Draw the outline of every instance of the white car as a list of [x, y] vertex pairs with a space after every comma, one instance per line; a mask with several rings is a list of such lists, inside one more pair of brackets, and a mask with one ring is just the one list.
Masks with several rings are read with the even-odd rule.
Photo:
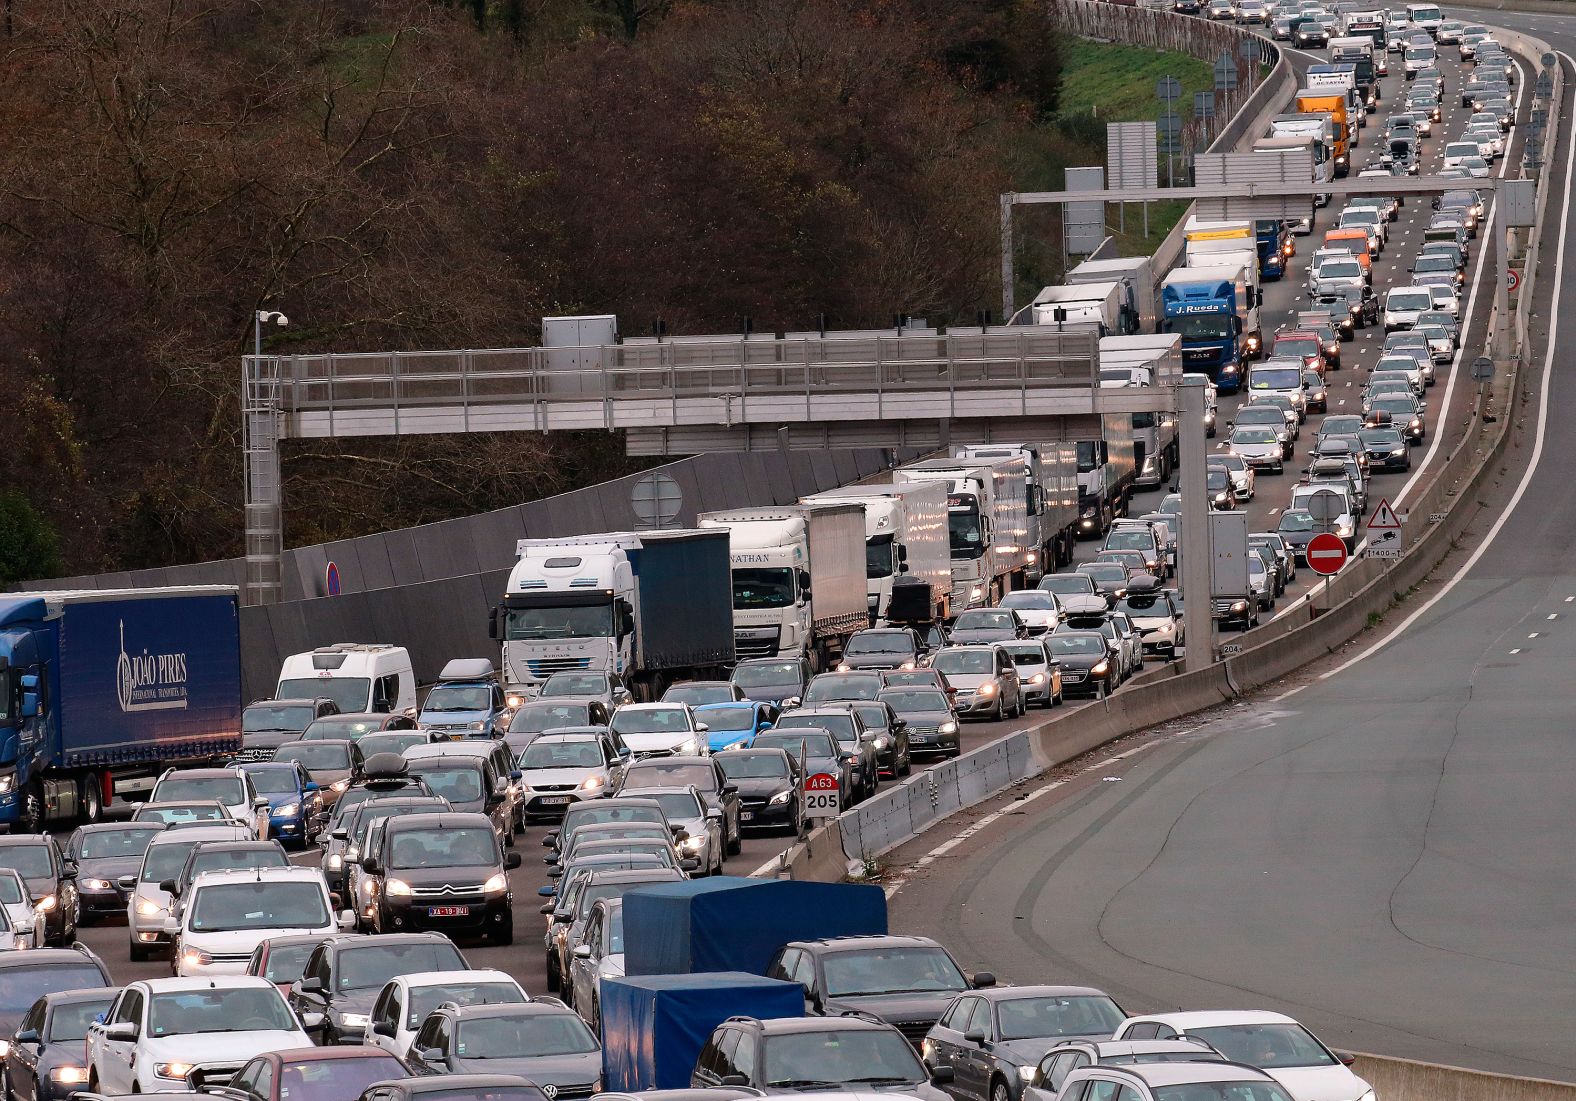
[[998, 643], [997, 646], [1008, 654], [1017, 668], [1025, 699], [1029, 704], [1038, 703], [1043, 707], [1049, 708], [1062, 702], [1061, 684], [1059, 664], [1050, 654], [1044, 639], [1030, 639]]
[[592, 905], [582, 938], [572, 951], [569, 975], [565, 984], [572, 992], [574, 1007], [593, 1029], [599, 1032], [600, 1004], [600, 988], [604, 979], [623, 977], [625, 973], [622, 910], [623, 900], [620, 896], [600, 899]]
[[1416, 322], [1418, 315], [1435, 309], [1434, 300], [1427, 287], [1407, 286], [1393, 288], [1386, 293], [1383, 311], [1383, 322], [1386, 333], [1399, 329], [1409, 329]]
[[14, 934], [31, 944], [36, 915], [30, 894], [20, 873], [13, 869], [3, 868], [0, 872], [0, 908], [4, 909], [7, 922]]
[[164, 932], [172, 938], [176, 972], [183, 977], [244, 974], [258, 945], [268, 938], [298, 934], [329, 934], [355, 929], [355, 913], [347, 909], [336, 917], [326, 882], [319, 868], [291, 867], [202, 872], [194, 879], [176, 917], [166, 919]]
[[1131, 1017], [1119, 1025], [1112, 1039], [1123, 1041], [1142, 1026], [1160, 1024], [1159, 1037], [1165, 1039], [1193, 1038], [1204, 1041], [1227, 1059], [1261, 1069], [1282, 1085], [1295, 1101], [1375, 1101], [1371, 1085], [1350, 1071], [1341, 1059], [1292, 1017], [1265, 1011], [1186, 1011]]
[[388, 982], [379, 993], [370, 1013], [366, 1042], [402, 1059], [407, 1057], [414, 1037], [428, 1014], [448, 1001], [462, 1006], [492, 1004], [520, 1004], [531, 1000], [517, 980], [499, 970], [480, 969], [436, 972], [421, 972], [400, 976]]
[[1481, 156], [1463, 158], [1459, 168], [1464, 174], [1464, 178], [1473, 179], [1484, 179], [1492, 176], [1492, 171], [1486, 159]]
[[708, 739], [704, 736], [709, 726], [696, 721], [693, 710], [686, 704], [658, 703], [635, 703], [623, 705], [612, 717], [610, 727], [632, 751], [635, 758], [675, 755], [685, 756], [709, 754]]
[[249, 825], [258, 839], [267, 839], [269, 835], [270, 817], [269, 801], [256, 791], [249, 776], [239, 768], [206, 768], [178, 770], [171, 768], [161, 775], [149, 797], [149, 802], [186, 802], [208, 800], [219, 802], [234, 822]]
[[312, 1042], [274, 984], [258, 976], [215, 976], [198, 979], [171, 978], [136, 981], [123, 988], [102, 1021], [89, 1026], [86, 1047], [90, 1091], [111, 1095], [187, 1091], [194, 1071], [201, 1071], [206, 1081], [222, 1084], [252, 1057], [263, 1053], [311, 1046]]
[[522, 774], [524, 813], [528, 821], [533, 817], [558, 817], [573, 803], [604, 797], [616, 788], [623, 774], [624, 760], [615, 753], [610, 741], [600, 733], [541, 734], [522, 751], [515, 765]]
[[1431, 299], [1433, 311], [1446, 312], [1453, 316], [1459, 316], [1459, 298], [1454, 289], [1448, 286], [1430, 285], [1426, 287]]
[[147, 961], [152, 953], [170, 942], [164, 926], [170, 915], [171, 896], [160, 884], [179, 875], [191, 851], [202, 842], [249, 840], [254, 838], [246, 826], [227, 823], [214, 823], [180, 828], [159, 833], [150, 842], [138, 874], [120, 877], [119, 886], [128, 893], [129, 954], [133, 962]]
[[1233, 428], [1227, 442], [1231, 452], [1245, 461], [1251, 469], [1263, 469], [1276, 474], [1282, 473], [1284, 469], [1282, 444], [1273, 429], [1262, 425], [1240, 425]]
[[1063, 617], [1063, 608], [1055, 593], [1037, 589], [1025, 589], [1003, 595], [998, 607], [1015, 611], [1032, 634], [1048, 633], [1060, 625]]
[[1341, 212], [1336, 229], [1352, 229], [1361, 228], [1368, 233], [1372, 251], [1377, 255], [1383, 249], [1387, 236], [1387, 228], [1385, 219], [1381, 211], [1373, 207], [1348, 207]]
[[1447, 143], [1444, 148], [1442, 166], [1448, 169], [1461, 167], [1463, 162], [1468, 158], [1481, 156], [1479, 144], [1475, 141], [1462, 140]]

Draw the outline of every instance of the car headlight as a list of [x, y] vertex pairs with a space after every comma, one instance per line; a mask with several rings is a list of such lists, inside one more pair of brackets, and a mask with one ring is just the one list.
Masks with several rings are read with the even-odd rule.
[[194, 1068], [192, 1063], [181, 1061], [172, 1061], [168, 1062], [155, 1062], [154, 1067], [155, 1076], [169, 1080], [182, 1081], [186, 1080]]
[[975, 600], [982, 598], [984, 595], [984, 589], [980, 586], [973, 586], [970, 591], [970, 599]]
[[326, 861], [326, 866], [331, 870], [339, 870], [343, 868], [344, 862], [344, 857], [340, 854], [331, 854]]
[[792, 790], [786, 790], [773, 795], [768, 801], [768, 805], [775, 806], [781, 806], [787, 804], [791, 799], [794, 793]]
[[1020, 1081], [1025, 1084], [1032, 1084], [1037, 1072], [1037, 1067], [1033, 1065], [1024, 1065], [1017, 1068], [1017, 1074]]
[[1417, 429], [1422, 427], [1422, 423], [1420, 418], [1413, 418], [1410, 424], [1411, 429]]
[[352, 781], [348, 777], [335, 782], [330, 785], [330, 790], [336, 793], [342, 793], [348, 789]]
[[1339, 344], [1336, 342], [1333, 342], [1326, 344], [1325, 349], [1326, 354], [1336, 354], [1339, 350]]
[[1238, 368], [1236, 364], [1227, 364], [1222, 367], [1221, 372], [1224, 375], [1234, 375], [1238, 373]]
[[286, 804], [277, 808], [272, 812], [276, 815], [284, 817], [290, 817], [298, 815], [300, 811], [300, 802]]
[[749, 748], [752, 739], [748, 736], [744, 736], [724, 746], [724, 750], [734, 750], [738, 749]]
[[878, 735], [873, 739], [873, 743], [876, 748], [884, 750], [890, 747], [892, 743], [891, 738], [886, 735]]
[[1260, 345], [1260, 338], [1256, 335], [1250, 335], [1247, 339], [1247, 347], [1251, 350], [1256, 350]]
[[1230, 610], [1235, 613], [1246, 612], [1248, 607], [1247, 601], [1235, 601], [1230, 607]]
[[164, 908], [149, 900], [141, 898], [138, 902], [136, 907], [138, 914], [149, 917], [158, 915], [164, 912]]
[[58, 897], [52, 894], [43, 897], [36, 901], [34, 907], [35, 911], [42, 913], [47, 913], [53, 911], [58, 905]]
[[0, 774], [0, 795], [8, 794], [12, 792], [15, 788], [16, 777], [14, 771]]
[[506, 697], [506, 706], [512, 709], [522, 707], [525, 700], [523, 695], [511, 694]]
[[675, 747], [675, 752], [679, 755], [693, 755], [699, 753], [700, 749], [700, 745], [697, 739], [691, 738], [681, 743]]
[[1393, 457], [1398, 457], [1406, 455], [1406, 447], [1394, 448], [1389, 454]]
[[80, 885], [83, 889], [103, 891], [111, 889], [112, 885], [107, 879], [93, 878], [85, 878], [80, 881]]
[[470, 723], [467, 728], [471, 730], [480, 732], [486, 729], [487, 724], [485, 720]]
[[943, 735], [955, 734], [957, 731], [957, 723], [949, 720], [938, 725], [938, 734]]
[[1174, 629], [1173, 625], [1169, 620], [1160, 624], [1156, 630], [1160, 633], [1171, 633]]
[[1089, 672], [1096, 676], [1104, 676], [1109, 670], [1109, 665], [1107, 661], [1102, 660], [1094, 665]]
[[184, 948], [181, 954], [181, 960], [183, 964], [189, 967], [205, 966], [213, 963], [212, 955], [205, 951], [193, 948]]
[[681, 849], [686, 852], [692, 854], [700, 852], [706, 842], [705, 836], [688, 836], [680, 844]]
[[385, 894], [390, 897], [411, 897], [412, 889], [408, 883], [400, 879], [392, 878], [386, 881], [384, 888]]
[[847, 662], [837, 664], [836, 671], [839, 672], [846, 672], [851, 671], [851, 667]]
[[500, 894], [508, 891], [508, 883], [506, 875], [502, 873], [495, 873], [483, 885], [483, 894]]
[[977, 694], [984, 696], [991, 696], [995, 694], [997, 690], [996, 686], [994, 682], [985, 682], [976, 690]]
[[50, 1079], [57, 1084], [70, 1085], [82, 1085], [88, 1082], [88, 1072], [86, 1068], [67, 1065], [54, 1068], [49, 1073]]
[[343, 1026], [351, 1028], [366, 1028], [369, 1022], [369, 1015], [361, 1013], [344, 1013], [339, 1017]]
[[1045, 683], [1046, 679], [1046, 674], [1042, 672], [1033, 674], [1029, 682], [1032, 685], [1040, 685]]
[[1349, 538], [1353, 533], [1353, 526], [1349, 523], [1338, 525], [1337, 534], [1342, 538]]

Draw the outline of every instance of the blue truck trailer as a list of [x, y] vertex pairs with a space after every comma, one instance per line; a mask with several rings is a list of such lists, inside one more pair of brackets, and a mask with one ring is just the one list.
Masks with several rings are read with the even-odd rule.
[[1261, 281], [1274, 281], [1284, 277], [1294, 248], [1291, 234], [1285, 222], [1280, 219], [1256, 219], [1254, 223]]
[[217, 761], [240, 750], [241, 688], [238, 591], [231, 586], [0, 594], [0, 824], [38, 833], [52, 822], [72, 819], [97, 820], [114, 798], [146, 794], [162, 770], [169, 766]]
[[1222, 392], [1235, 392], [1241, 388], [1246, 365], [1262, 342], [1258, 316], [1258, 293], [1242, 266], [1216, 266], [1208, 267], [1183, 267], [1172, 270], [1162, 283], [1163, 330], [1181, 335], [1184, 371], [1207, 373]]

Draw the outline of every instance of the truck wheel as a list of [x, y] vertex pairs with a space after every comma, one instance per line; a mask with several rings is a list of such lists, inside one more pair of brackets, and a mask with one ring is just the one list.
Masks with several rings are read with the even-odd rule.
[[80, 805], [82, 809], [82, 817], [85, 823], [92, 824], [99, 822], [102, 816], [102, 779], [97, 772], [88, 772], [80, 778]]
[[24, 794], [21, 813], [19, 822], [24, 832], [39, 834], [44, 832], [45, 824], [45, 798], [41, 782], [35, 779], [28, 786]]

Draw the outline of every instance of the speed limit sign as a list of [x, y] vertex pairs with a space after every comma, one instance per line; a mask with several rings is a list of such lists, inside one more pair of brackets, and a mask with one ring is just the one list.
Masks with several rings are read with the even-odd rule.
[[825, 818], [836, 817], [840, 812], [840, 787], [837, 777], [827, 773], [820, 773], [809, 776], [804, 780], [803, 793], [805, 816], [809, 818]]

